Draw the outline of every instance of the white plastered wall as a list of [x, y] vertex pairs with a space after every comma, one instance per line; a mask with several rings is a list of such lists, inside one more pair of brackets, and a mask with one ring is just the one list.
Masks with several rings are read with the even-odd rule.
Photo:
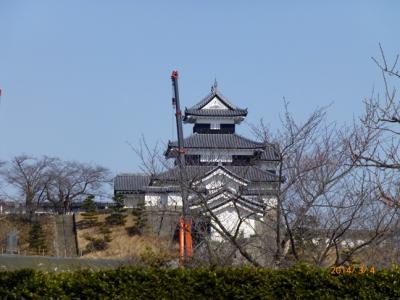
[[[238, 229], [239, 237], [248, 238], [256, 233], [255, 228], [256, 228], [257, 216], [255, 215], [250, 215], [249, 217], [249, 212], [238, 207], [233, 207], [235, 206], [231, 203], [216, 211], [213, 212], [222, 226], [221, 226], [214, 220], [210, 220], [213, 224], [211, 231], [211, 239], [217, 241], [224, 241], [224, 236], [218, 231], [222, 231], [222, 227], [227, 230], [230, 234], [234, 235]], [[240, 219], [246, 217], [241, 223]]]
[[[241, 218], [245, 218], [239, 228], [240, 236], [247, 238], [257, 233], [256, 230], [264, 220], [262, 214], [256, 214], [246, 208], [238, 206], [234, 206], [233, 202], [229, 202], [213, 211], [224, 228], [226, 228], [232, 235], [236, 231]], [[228, 199], [233, 197], [238, 191], [240, 186], [246, 186], [247, 182], [241, 180], [228, 173], [223, 169], [219, 169], [196, 183], [199, 186], [204, 187], [212, 194], [217, 193], [219, 189], [223, 188], [229, 192], [221, 194], [212, 199], [209, 199], [210, 203], [213, 201], [221, 200], [221, 197]], [[182, 206], [182, 200], [179, 193], [147, 193], [145, 196], [145, 205], [151, 207], [158, 207], [162, 206], [162, 198], [167, 196], [167, 206]], [[247, 198], [254, 198], [261, 199], [267, 206], [267, 210], [272, 210], [276, 208], [277, 200], [275, 196], [269, 196], [262, 195], [258, 196], [247, 196]], [[211, 232], [211, 239], [217, 241], [223, 240], [223, 236], [216, 230], [212, 227]], [[273, 186], [263, 184], [260, 188], [271, 190]], [[214, 226], [218, 228], [219, 226], [216, 221], [212, 221]], [[198, 195], [193, 194], [188, 197], [198, 197]], [[195, 209], [201, 208], [201, 204], [197, 207], [191, 207]]]
[[159, 207], [163, 205], [163, 202], [165, 198], [167, 200], [166, 205], [169, 206], [173, 207], [178, 206], [182, 206], [182, 200], [181, 196], [177, 193], [147, 193], [145, 196], [145, 206], [148, 207]]
[[218, 97], [214, 97], [210, 102], [205, 105], [202, 109], [215, 109], [228, 110], [228, 107], [219, 100]]
[[244, 186], [248, 184], [232, 176], [228, 173], [222, 169], [217, 169], [216, 171], [204, 178], [203, 178], [201, 183], [197, 183], [203, 186], [212, 193], [217, 191], [218, 189], [223, 188], [227, 189], [233, 192], [237, 192], [239, 188], [239, 186]]

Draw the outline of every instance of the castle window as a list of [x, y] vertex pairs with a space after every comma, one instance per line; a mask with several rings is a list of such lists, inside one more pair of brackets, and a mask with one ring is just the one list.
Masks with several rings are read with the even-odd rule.
[[202, 154], [200, 157], [200, 162], [232, 162], [232, 155], [214, 153], [212, 154]]
[[168, 203], [168, 195], [166, 194], [162, 194], [160, 198], [160, 204], [164, 206], [166, 206]]
[[218, 123], [211, 123], [210, 125], [210, 129], [213, 130], [219, 130], [220, 128], [220, 124]]

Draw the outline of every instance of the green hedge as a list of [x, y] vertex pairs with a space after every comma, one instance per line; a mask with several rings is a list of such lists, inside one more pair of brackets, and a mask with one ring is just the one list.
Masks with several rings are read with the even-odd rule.
[[140, 268], [122, 268], [113, 270], [99, 271], [81, 270], [83, 271], [56, 273], [45, 273], [40, 271], [26, 270], [11, 272], [0, 272], [0, 299], [173, 299], [321, 299], [400, 299], [400, 270], [379, 271], [374, 274], [359, 274], [331, 275], [329, 270], [321, 270], [309, 268], [305, 266], [298, 266], [287, 270], [275, 270], [244, 268], [230, 269], [193, 269], [183, 270]]

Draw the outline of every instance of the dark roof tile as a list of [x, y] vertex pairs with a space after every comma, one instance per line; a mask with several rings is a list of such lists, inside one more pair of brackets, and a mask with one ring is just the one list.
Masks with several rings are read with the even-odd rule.
[[[266, 146], [262, 143], [256, 142], [236, 134], [203, 134], [195, 133], [190, 136], [184, 139], [184, 148], [193, 148], [216, 149], [261, 149]], [[177, 147], [177, 141], [170, 141], [168, 145], [168, 149]]]
[[[186, 173], [189, 180], [195, 180], [199, 179], [203, 177], [207, 174], [218, 168], [225, 168], [225, 169], [241, 178], [242, 178], [251, 182], [274, 182], [278, 181], [278, 176], [253, 166], [186, 166]], [[157, 175], [153, 178], [163, 181], [177, 181], [179, 178], [180, 172], [178, 167], [172, 169]]]
[[[159, 174], [152, 177], [144, 175], [132, 174], [127, 174], [117, 175], [114, 180], [114, 191], [119, 192], [143, 193], [146, 192], [180, 192], [180, 186], [173, 184], [168, 186], [164, 185], [167, 182], [177, 182], [180, 177], [180, 172], [178, 166], [165, 172]], [[277, 182], [280, 177], [252, 166], [187, 166], [185, 170], [187, 175], [190, 180], [198, 180], [219, 168], [225, 169], [230, 173], [238, 177], [250, 182], [249, 191], [243, 191], [243, 194], [256, 194], [269, 192], [258, 188], [254, 188], [251, 183], [260, 182]]]
[[274, 145], [270, 144], [267, 144], [267, 145], [262, 152], [260, 158], [260, 160], [267, 161], [276, 161], [279, 159], [278, 154], [275, 149]]
[[117, 175], [114, 179], [114, 190], [117, 191], [127, 191], [144, 192], [144, 188], [149, 185], [151, 176], [140, 174], [119, 174], [121, 175]]
[[185, 109], [185, 120], [186, 120], [188, 116], [192, 115], [197, 116], [209, 116], [228, 117], [247, 116], [247, 109], [224, 110], [220, 109]]
[[198, 103], [188, 109], [192, 109], [197, 110], [202, 108], [206, 105], [215, 97], [216, 97], [221, 101], [231, 110], [235, 110], [240, 109], [229, 101], [218, 89], [212, 89], [212, 91], [203, 99]]
[[[207, 116], [230, 117], [243, 116], [243, 117], [247, 115], [247, 109], [243, 109], [238, 107], [230, 102], [217, 88], [213, 88], [209, 94], [202, 100], [198, 103], [191, 107], [185, 109], [185, 121], [187, 120], [187, 116], [191, 115], [196, 116]], [[205, 106], [212, 100], [215, 98], [216, 97], [229, 109], [201, 109]]]

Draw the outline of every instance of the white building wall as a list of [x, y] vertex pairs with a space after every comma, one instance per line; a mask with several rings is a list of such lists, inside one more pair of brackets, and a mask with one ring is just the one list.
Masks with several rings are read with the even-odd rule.
[[[213, 211], [224, 228], [228, 230], [231, 234], [235, 234], [241, 217], [246, 219], [240, 224], [239, 231], [239, 236], [248, 238], [256, 233], [257, 228], [261, 228], [263, 220], [263, 213], [256, 214], [248, 209], [240, 207], [235, 207], [232, 202], [229, 202]], [[221, 169], [197, 182], [198, 186], [204, 187], [212, 194], [223, 188], [230, 191], [219, 195], [208, 201], [218, 201], [222, 197], [227, 199], [239, 191], [239, 186], [246, 186], [247, 183], [234, 177]], [[171, 207], [182, 207], [182, 199], [180, 193], [147, 193], [145, 196], [145, 205], [148, 207], [161, 207], [167, 205]], [[267, 210], [272, 210], [276, 208], [277, 200], [275, 196], [265, 196], [266, 195], [246, 196], [258, 201], [261, 199], [267, 206]], [[215, 229], [211, 227], [211, 239], [217, 241], [223, 241], [223, 236]], [[272, 190], [272, 184], [263, 184], [259, 189]], [[210, 221], [218, 228], [220, 226], [214, 221]], [[189, 198], [199, 196], [192, 193]], [[201, 209], [201, 205], [194, 207], [194, 209]]]
[[181, 195], [175, 193], [173, 194], [169, 194], [168, 197], [168, 205], [171, 206], [182, 206], [182, 199]]
[[147, 193], [145, 196], [145, 206], [148, 207], [159, 207], [165, 205], [174, 207], [175, 206], [182, 206], [182, 199], [180, 195], [176, 193]]
[[225, 188], [232, 191], [232, 192], [236, 192], [239, 190], [239, 186], [247, 185], [246, 183], [232, 176], [221, 169], [218, 170], [203, 179], [202, 180], [201, 185], [203, 186], [212, 193], [221, 188]]
[[215, 109], [228, 110], [228, 107], [219, 100], [218, 97], [214, 97], [210, 102], [205, 105], [202, 109]]
[[277, 206], [277, 197], [275, 196], [265, 196], [261, 198], [264, 200], [262, 201], [266, 204], [266, 208], [267, 210], [271, 209], [275, 209]]
[[[230, 234], [234, 235], [239, 226], [239, 236], [246, 238], [248, 238], [256, 233], [256, 223], [255, 216], [251, 216], [239, 225], [240, 221], [240, 215], [244, 216], [249, 213], [243, 210], [239, 209], [239, 211], [232, 205], [227, 206], [229, 207], [225, 207], [215, 212], [214, 212], [216, 216], [221, 223], [224, 228], [230, 232]], [[212, 227], [211, 230], [211, 239], [217, 241], [223, 241], [224, 237], [216, 229]], [[216, 222], [212, 220], [213, 225], [221, 231], [222, 228]]]
[[144, 195], [136, 194], [128, 194], [130, 195], [126, 195], [124, 199], [124, 203], [125, 207], [130, 208], [132, 208], [137, 207], [137, 206], [139, 203], [144, 201]]

